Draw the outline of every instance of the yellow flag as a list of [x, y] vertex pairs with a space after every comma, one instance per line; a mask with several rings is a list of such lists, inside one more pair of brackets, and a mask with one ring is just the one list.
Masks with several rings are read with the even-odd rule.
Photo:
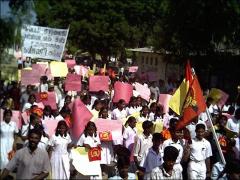
[[175, 92], [171, 98], [169, 102], [169, 106], [173, 111], [179, 115], [181, 114], [185, 100], [188, 92], [189, 86], [189, 82], [184, 79], [179, 87]]

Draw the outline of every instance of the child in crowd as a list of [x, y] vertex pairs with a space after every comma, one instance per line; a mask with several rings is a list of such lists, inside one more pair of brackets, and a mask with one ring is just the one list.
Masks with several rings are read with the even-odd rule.
[[129, 117], [125, 124], [125, 127], [123, 133], [123, 142], [124, 146], [130, 150], [132, 153], [135, 137], [137, 132], [136, 129], [136, 120], [133, 116]]
[[104, 107], [102, 107], [99, 112], [99, 118], [105, 119], [109, 119], [110, 121], [110, 117], [108, 112], [108, 108]]
[[182, 129], [180, 130], [173, 128], [175, 129], [171, 129], [170, 134], [171, 132], [171, 138], [164, 141], [163, 144], [163, 151], [166, 147], [171, 146], [175, 147], [178, 151], [179, 152], [176, 160], [174, 165], [174, 169], [178, 169], [181, 173], [183, 170], [181, 164], [182, 159], [183, 155], [183, 148], [185, 144], [184, 138], [183, 140], [181, 137], [183, 133], [183, 130]]
[[190, 161], [188, 165], [188, 178], [191, 179], [205, 179], [206, 177], [210, 177], [210, 158], [212, 155], [212, 149], [210, 143], [204, 138], [205, 130], [205, 125], [203, 124], [197, 124], [196, 127], [196, 138], [192, 139], [192, 142], [189, 147], [190, 149]]
[[[113, 146], [113, 142], [111, 141], [101, 141], [101, 149], [102, 147], [101, 156], [101, 168], [103, 172], [103, 175], [107, 175], [108, 173], [108, 168], [109, 170], [108, 165], [109, 167], [111, 163], [114, 159]], [[107, 121], [110, 120], [108, 114], [108, 109], [104, 107], [103, 106], [99, 112], [99, 118], [101, 118], [107, 120]]]
[[69, 156], [68, 149], [70, 149], [75, 145], [71, 144], [71, 139], [68, 133], [68, 127], [65, 121], [59, 121], [57, 126], [55, 134], [52, 136], [49, 142], [49, 148], [48, 150], [51, 163], [51, 173], [52, 179], [69, 179], [70, 177], [70, 161]]
[[21, 133], [21, 137], [24, 142], [28, 137], [28, 133], [30, 129], [34, 129], [35, 125], [37, 124], [41, 124], [41, 121], [38, 115], [34, 113], [31, 113], [30, 116], [30, 121], [29, 123], [22, 126]]
[[54, 118], [52, 114], [52, 110], [51, 106], [47, 105], [44, 107], [42, 120], [44, 121], [45, 120], [54, 120]]
[[134, 148], [134, 160], [137, 167], [139, 168], [141, 166], [139, 166], [143, 158], [143, 156], [148, 150], [148, 149], [152, 147], [152, 137], [153, 123], [150, 121], [144, 121], [142, 125], [143, 130], [143, 134], [139, 135], [136, 136], [136, 138]]
[[149, 120], [149, 110], [148, 106], [143, 106], [140, 112], [140, 118], [139, 116], [138, 121], [143, 122], [147, 120]]
[[182, 173], [179, 169], [175, 169], [174, 166], [176, 164], [176, 160], [179, 154], [179, 153], [178, 149], [172, 146], [167, 146], [164, 150], [163, 160], [163, 164], [162, 165], [157, 167], [153, 169], [152, 170], [149, 176], [148, 175], [145, 179], [154, 180], [163, 179], [165, 180], [170, 179], [183, 179], [182, 177]]
[[129, 104], [127, 108], [126, 107], [127, 115], [128, 116], [129, 116], [137, 112], [138, 112], [136, 105], [137, 103], [137, 98], [133, 96], [132, 96], [129, 102]]
[[25, 105], [24, 103], [22, 111], [23, 112], [31, 108], [31, 106], [36, 105], [37, 105], [36, 100], [36, 96], [33, 94], [31, 94], [28, 99], [28, 101]]
[[97, 129], [95, 123], [90, 121], [91, 122], [88, 122], [85, 128], [84, 132], [81, 136], [78, 142], [77, 141], [77, 145], [82, 146], [83, 146], [89, 149], [95, 147], [100, 147], [101, 143], [99, 137], [97, 133]]
[[129, 173], [130, 161], [128, 156], [121, 156], [118, 158], [117, 165], [117, 172], [115, 176], [109, 178], [109, 180], [117, 180], [121, 179], [126, 180], [134, 180], [136, 179], [136, 175], [133, 173]]
[[95, 122], [93, 121], [97, 120], [101, 107], [102, 109], [102, 104], [101, 100], [97, 99], [93, 102], [95, 103], [93, 104], [91, 112], [93, 116], [91, 120], [91, 121]]
[[119, 120], [123, 119], [127, 117], [127, 112], [125, 108], [126, 104], [126, 103], [122, 98], [117, 104], [117, 108], [116, 108], [113, 110], [111, 115], [113, 120], [115, 120], [119, 119]]
[[144, 172], [144, 179], [149, 177], [151, 173], [152, 170], [157, 167], [161, 165], [162, 165], [163, 159], [162, 160], [163, 154], [162, 150], [163, 136], [159, 133], [154, 133], [152, 138], [153, 146], [146, 151], [143, 156], [142, 160], [140, 164], [140, 168], [141, 166]]
[[16, 147], [14, 147], [14, 142], [16, 138], [16, 135], [18, 132], [19, 131], [15, 122], [11, 120], [12, 118], [12, 111], [10, 110], [5, 110], [3, 114], [3, 121], [1, 122], [0, 131], [0, 140], [1, 148], [0, 169], [3, 170], [9, 161], [8, 157], [8, 153], [13, 150], [16, 150]]

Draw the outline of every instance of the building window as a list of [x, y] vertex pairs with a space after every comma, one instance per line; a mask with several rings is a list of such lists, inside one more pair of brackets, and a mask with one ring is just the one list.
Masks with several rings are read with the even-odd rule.
[[148, 56], [146, 56], [146, 64], [150, 63], [148, 61]]
[[153, 57], [151, 57], [150, 60], [150, 65], [153, 65]]
[[141, 61], [143, 65], [144, 63], [144, 56], [142, 56], [142, 61]]
[[155, 57], [155, 66], [159, 65], [158, 64], [158, 59], [159, 58]]

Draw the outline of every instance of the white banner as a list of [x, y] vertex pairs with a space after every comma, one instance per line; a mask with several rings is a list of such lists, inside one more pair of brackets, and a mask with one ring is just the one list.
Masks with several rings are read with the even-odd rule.
[[29, 25], [24, 24], [21, 30], [22, 42], [23, 40], [22, 52], [25, 57], [38, 58], [56, 60], [60, 61], [63, 53], [67, 38], [69, 29], [60, 29], [44, 27]]

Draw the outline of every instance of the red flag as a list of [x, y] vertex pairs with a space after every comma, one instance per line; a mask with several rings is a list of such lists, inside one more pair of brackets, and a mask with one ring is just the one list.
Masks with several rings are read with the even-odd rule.
[[80, 136], [83, 132], [85, 128], [85, 127], [92, 117], [93, 116], [90, 111], [89, 111], [85, 105], [80, 99], [81, 98], [77, 98], [74, 102], [73, 104], [72, 113], [72, 124], [71, 128], [72, 132], [72, 137], [76, 142], [80, 137]]
[[97, 147], [95, 147], [90, 149], [89, 149], [88, 153], [89, 161], [91, 162], [92, 161], [101, 160], [101, 149]]
[[189, 85], [188, 91], [183, 105], [182, 116], [178, 124], [177, 125], [177, 129], [183, 128], [191, 122], [193, 121], [193, 119], [197, 117], [200, 113], [205, 111], [206, 109], [205, 99], [204, 99], [202, 91], [196, 75], [192, 73], [190, 63], [188, 62], [186, 66], [186, 81], [188, 81]]

